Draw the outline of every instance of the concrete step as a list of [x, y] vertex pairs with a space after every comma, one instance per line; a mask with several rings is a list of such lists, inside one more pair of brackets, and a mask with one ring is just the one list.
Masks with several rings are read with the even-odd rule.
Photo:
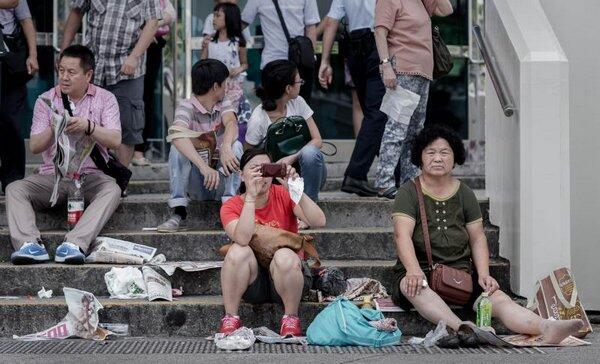
[[[62, 293], [62, 287], [70, 287], [85, 290], [100, 296], [109, 296], [103, 276], [114, 266], [107, 264], [89, 264], [78, 266], [50, 263], [33, 265], [15, 266], [10, 263], [0, 263], [0, 296], [21, 296], [34, 295], [43, 287], [53, 290], [57, 295]], [[366, 277], [378, 280], [389, 290], [393, 285], [393, 267], [396, 261], [384, 260], [361, 260], [355, 261], [345, 260], [325, 260], [322, 265], [341, 268], [347, 278], [359, 278]], [[185, 272], [177, 270], [171, 278], [172, 287], [182, 287], [185, 295], [210, 295], [221, 294], [219, 268], [198, 272]], [[502, 289], [510, 291], [509, 277], [510, 273], [508, 260], [495, 259], [490, 262], [490, 274], [496, 278]]]
[[[371, 228], [321, 229], [302, 231], [315, 237], [315, 244], [322, 259], [343, 260], [360, 260], [364, 259], [387, 260], [396, 259], [397, 255], [393, 241], [393, 229], [389, 228]], [[113, 232], [105, 235], [119, 239], [155, 247], [171, 261], [192, 260], [200, 261], [205, 260], [221, 260], [217, 250], [229, 240], [224, 231], [220, 230], [208, 231], [193, 230], [180, 233], [164, 234], [148, 231], [129, 231]], [[66, 231], [47, 231], [42, 233], [42, 237], [46, 242], [47, 251], [52, 255], [59, 244], [63, 241]], [[498, 257], [499, 244], [497, 227], [487, 226], [486, 233], [492, 259]], [[9, 241], [8, 230], [0, 231], [0, 261], [8, 261], [13, 250]]]
[[[132, 180], [128, 187], [128, 192], [130, 195], [139, 194], [164, 194], [169, 193], [169, 180]], [[460, 179], [472, 189], [485, 189], [485, 178], [482, 176], [461, 176]], [[339, 191], [342, 185], [343, 178], [328, 178], [322, 190], [322, 191], [327, 192]]]
[[[354, 195], [338, 192], [325, 192], [320, 195], [319, 204], [327, 216], [327, 228], [376, 227], [390, 227], [390, 217], [393, 201], [381, 198], [359, 198]], [[105, 227], [104, 231], [140, 230], [144, 227], [155, 227], [165, 221], [171, 213], [167, 205], [168, 195], [161, 194], [155, 195], [149, 194], [147, 195], [131, 195], [124, 199]], [[220, 203], [214, 202], [192, 202], [188, 209], [188, 226], [192, 229], [211, 230], [220, 229], [221, 225], [219, 215]], [[36, 222], [39, 230], [57, 230], [66, 228], [66, 210], [64, 206], [58, 206], [53, 209], [47, 210], [36, 214]], [[486, 222], [489, 216], [488, 212], [489, 206], [487, 198], [481, 196], [482, 192], [478, 191], [481, 209]], [[7, 226], [4, 198], [0, 198], [0, 226]]]
[[[149, 302], [142, 300], [114, 300], [98, 297], [104, 308], [99, 312], [100, 322], [129, 324], [130, 336], [144, 337], [169, 336], [204, 337], [214, 334], [218, 329], [220, 320], [224, 313], [222, 296], [191, 296], [181, 298], [172, 302]], [[10, 337], [14, 334], [23, 335], [47, 329], [62, 320], [68, 311], [63, 297], [41, 300], [36, 297], [34, 299], [0, 300], [0, 317], [4, 318], [0, 323], [0, 337]], [[266, 326], [278, 332], [280, 319], [283, 314], [282, 306], [273, 304], [250, 305], [242, 302], [239, 313], [244, 325], [248, 327]], [[403, 335], [422, 335], [435, 327], [423, 319], [415, 310], [407, 312], [385, 313], [386, 317], [395, 317]], [[302, 323], [303, 330], [306, 330], [315, 317], [326, 305], [321, 303], [301, 303], [299, 313]], [[474, 312], [468, 309], [452, 307], [456, 314], [463, 319], [474, 320]], [[509, 334], [508, 330], [494, 319], [493, 325], [499, 334]]]

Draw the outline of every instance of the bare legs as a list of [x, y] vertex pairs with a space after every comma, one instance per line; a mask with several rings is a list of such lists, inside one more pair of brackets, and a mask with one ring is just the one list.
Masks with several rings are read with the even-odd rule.
[[[237, 315], [241, 299], [248, 286], [256, 280], [259, 267], [251, 248], [233, 244], [226, 255], [221, 272], [221, 283], [226, 314]], [[276, 252], [270, 267], [270, 271], [276, 290], [282, 299], [285, 309], [285, 314], [297, 315], [304, 282], [300, 259], [292, 250], [285, 248]]]
[[129, 165], [133, 155], [135, 146], [131, 145], [128, 145], [122, 144], [118, 147], [117, 152], [117, 157], [118, 159], [124, 166], [129, 167]]
[[[510, 330], [517, 333], [536, 335], [540, 334], [544, 336], [544, 341], [551, 343], [558, 343], [568, 336], [575, 334], [583, 325], [582, 320], [574, 320], [554, 321], [546, 320], [511, 300], [506, 294], [499, 290], [490, 297], [493, 309], [492, 316], [499, 319]], [[460, 325], [461, 321], [451, 310], [445, 302], [434, 292], [428, 286], [422, 290], [420, 294], [414, 297], [406, 297], [419, 313], [427, 320], [434, 323], [444, 320], [451, 329], [457, 330]], [[405, 290], [402, 289], [403, 285], [401, 281], [400, 285], [402, 293], [406, 296]]]

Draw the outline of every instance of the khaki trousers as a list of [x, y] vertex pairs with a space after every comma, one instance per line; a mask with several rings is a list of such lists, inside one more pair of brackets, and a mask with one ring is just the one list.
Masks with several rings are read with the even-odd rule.
[[[14, 182], [7, 186], [5, 199], [9, 229], [12, 244], [15, 250], [19, 250], [24, 243], [35, 241], [40, 238], [40, 233], [35, 223], [35, 211], [50, 208], [50, 199], [54, 184], [54, 176], [36, 174]], [[90, 245], [104, 226], [118, 206], [120, 202], [121, 191], [113, 178], [102, 173], [82, 175], [82, 190], [87, 207], [76, 226], [66, 234], [65, 241], [78, 245], [86, 254]], [[71, 180], [63, 179], [59, 185], [59, 193], [58, 204], [65, 204], [68, 198], [69, 188], [74, 185]], [[66, 210], [64, 216], [66, 222], [67, 215]]]

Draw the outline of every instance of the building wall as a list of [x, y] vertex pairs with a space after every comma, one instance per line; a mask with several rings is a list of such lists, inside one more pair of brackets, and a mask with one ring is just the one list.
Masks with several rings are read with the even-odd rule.
[[571, 0], [567, 3], [563, 0], [539, 0], [569, 60], [570, 102], [570, 120], [571, 190], [571, 245], [572, 269], [575, 275], [583, 304], [586, 309], [600, 310], [600, 290], [598, 285], [600, 249], [600, 239], [598, 219], [598, 212], [600, 204], [600, 163], [598, 159], [600, 152], [600, 103], [597, 96], [600, 83], [600, 72], [597, 67], [600, 62], [600, 50], [598, 46], [600, 27], [597, 17], [600, 12], [600, 0]]

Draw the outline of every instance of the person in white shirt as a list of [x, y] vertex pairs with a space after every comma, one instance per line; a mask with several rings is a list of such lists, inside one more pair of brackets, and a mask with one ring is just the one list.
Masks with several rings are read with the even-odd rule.
[[295, 154], [274, 162], [300, 166], [300, 174], [304, 179], [304, 191], [313, 201], [317, 201], [320, 188], [324, 185], [326, 178], [326, 172], [323, 154], [320, 150], [322, 143], [321, 135], [313, 118], [313, 111], [300, 94], [300, 86], [305, 82], [300, 76], [297, 68], [292, 62], [285, 60], [276, 60], [267, 64], [262, 71], [261, 78], [262, 84], [257, 89], [256, 94], [263, 102], [255, 108], [249, 121], [245, 145], [246, 149], [263, 144], [269, 125], [283, 117], [300, 116], [306, 120], [312, 139], [305, 147]]
[[[284, 33], [282, 25], [277, 14], [273, 0], [248, 0], [242, 12], [242, 20], [246, 26], [254, 22], [258, 15], [264, 36], [265, 45], [261, 57], [261, 70], [272, 61], [282, 59], [288, 59], [288, 42]], [[312, 43], [316, 44], [317, 25], [320, 21], [316, 0], [277, 0], [291, 38], [304, 35], [311, 39]], [[301, 78], [305, 81], [301, 88], [300, 95], [310, 104], [313, 80], [314, 68], [303, 68], [299, 69]]]

